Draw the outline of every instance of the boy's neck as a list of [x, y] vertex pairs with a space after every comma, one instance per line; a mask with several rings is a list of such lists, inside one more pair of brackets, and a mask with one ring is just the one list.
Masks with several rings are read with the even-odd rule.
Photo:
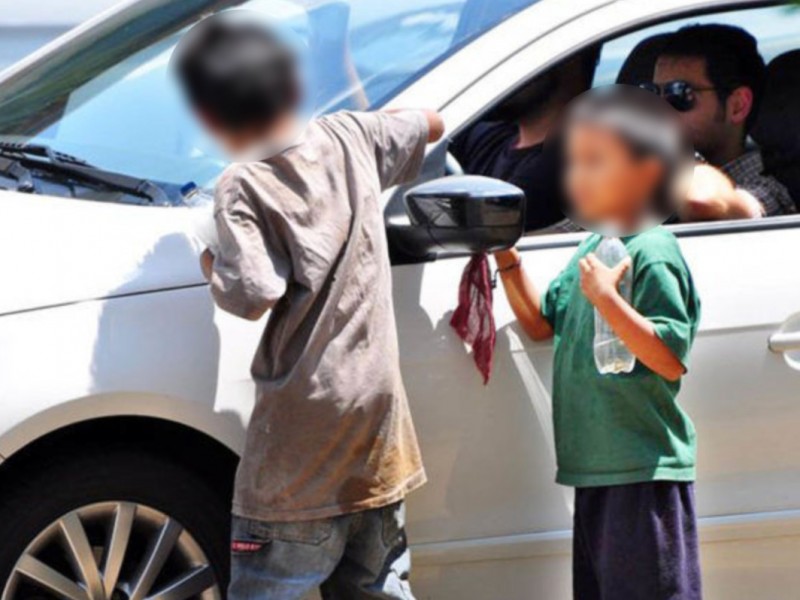
[[263, 138], [268, 139], [282, 139], [295, 134], [300, 127], [300, 120], [294, 112], [285, 114], [269, 125], [262, 134]]
[[632, 214], [616, 215], [599, 223], [597, 230], [607, 237], [629, 237], [635, 235], [652, 226], [653, 220], [650, 215], [638, 213]]
[[257, 162], [269, 159], [293, 146], [302, 129], [301, 122], [295, 114], [287, 112], [287, 115], [279, 118], [259, 130], [253, 130], [250, 135], [251, 141], [239, 150], [233, 153], [231, 157], [234, 162]]

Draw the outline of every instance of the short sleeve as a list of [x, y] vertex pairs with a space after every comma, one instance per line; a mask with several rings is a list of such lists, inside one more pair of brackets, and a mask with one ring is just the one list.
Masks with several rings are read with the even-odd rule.
[[699, 318], [699, 301], [695, 294], [690, 275], [684, 267], [666, 261], [652, 263], [640, 267], [634, 275], [632, 304], [636, 310], [653, 324], [656, 334], [667, 346], [686, 369]]
[[353, 113], [357, 120], [363, 127], [374, 152], [382, 189], [409, 182], [416, 178], [422, 166], [429, 133], [427, 119], [422, 111], [405, 110], [396, 112]]
[[564, 276], [566, 271], [562, 271], [550, 284], [541, 302], [541, 314], [554, 330], [556, 331], [558, 316], [559, 297], [562, 289]]
[[290, 270], [290, 261], [282, 248], [282, 244], [269, 225], [261, 220], [254, 211], [241, 184], [234, 179], [223, 182], [217, 189], [215, 219], [219, 240], [219, 244], [210, 281], [212, 294], [220, 308], [243, 318], [256, 319], [269, 309], [285, 294]]

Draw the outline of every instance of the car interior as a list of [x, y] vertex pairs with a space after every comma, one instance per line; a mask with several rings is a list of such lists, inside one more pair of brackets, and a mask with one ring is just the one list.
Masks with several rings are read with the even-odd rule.
[[[800, 212], [800, 88], [800, 37], [793, 33], [800, 24], [800, 10], [782, 6], [772, 6], [765, 8], [740, 9], [672, 20], [643, 28], [614, 37], [603, 42], [592, 85], [596, 87], [615, 83], [639, 86], [651, 82], [656, 61], [670, 33], [688, 24], [728, 24], [740, 27], [756, 38], [759, 52], [767, 65], [767, 82], [755, 123], [748, 137], [747, 146], [759, 148], [764, 162], [764, 174], [772, 176], [785, 186]], [[456, 147], [461, 136], [467, 135], [477, 124], [490, 122], [493, 117], [491, 109], [451, 137], [451, 148]], [[526, 234], [556, 233], [579, 230], [566, 222], [543, 229], [527, 229]], [[535, 208], [529, 197], [528, 210]]]
[[800, 131], [800, 49], [785, 52], [772, 59], [767, 66], [767, 85], [760, 112], [753, 131], [752, 136], [761, 149], [766, 168], [786, 187], [800, 210], [800, 135], [796, 132]]

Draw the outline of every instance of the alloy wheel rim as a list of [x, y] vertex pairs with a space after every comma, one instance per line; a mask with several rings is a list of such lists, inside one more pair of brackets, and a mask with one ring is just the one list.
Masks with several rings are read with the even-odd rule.
[[131, 502], [104, 502], [89, 505], [65, 514], [40, 532], [20, 556], [6, 583], [0, 600], [42, 600], [56, 598], [63, 600], [187, 600], [192, 597], [201, 600], [221, 600], [220, 585], [205, 553], [190, 533], [175, 519], [151, 507]]

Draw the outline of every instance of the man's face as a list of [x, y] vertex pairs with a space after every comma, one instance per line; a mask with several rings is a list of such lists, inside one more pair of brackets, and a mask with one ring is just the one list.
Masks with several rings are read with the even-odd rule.
[[696, 57], [660, 56], [656, 63], [653, 80], [658, 86], [675, 81], [686, 81], [694, 90], [695, 99], [693, 107], [687, 111], [679, 113], [680, 118], [697, 151], [708, 157], [714, 155], [719, 147], [732, 135], [740, 135], [737, 130], [739, 128], [728, 120], [726, 106], [720, 101], [719, 97], [707, 75], [705, 58]]

